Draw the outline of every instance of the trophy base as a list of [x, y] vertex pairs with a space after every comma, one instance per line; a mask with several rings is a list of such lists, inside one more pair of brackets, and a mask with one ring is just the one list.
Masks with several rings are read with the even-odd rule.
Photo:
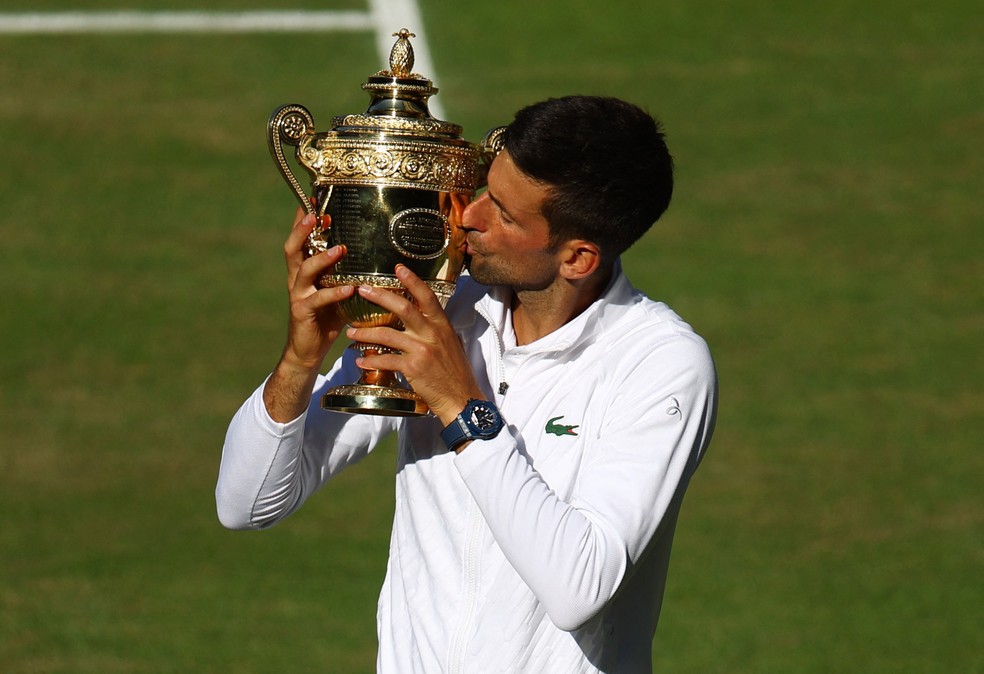
[[355, 384], [335, 387], [331, 389], [322, 396], [321, 405], [323, 409], [350, 413], [410, 417], [427, 415], [429, 408], [417, 394], [409, 390], [384, 386]]

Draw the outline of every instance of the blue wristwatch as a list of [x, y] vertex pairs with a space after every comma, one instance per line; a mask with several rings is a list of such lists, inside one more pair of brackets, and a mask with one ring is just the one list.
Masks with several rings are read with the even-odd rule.
[[502, 418], [495, 404], [489, 401], [470, 399], [462, 411], [441, 433], [441, 437], [447, 446], [449, 450], [453, 451], [462, 444], [473, 439], [492, 439], [500, 432], [504, 425]]

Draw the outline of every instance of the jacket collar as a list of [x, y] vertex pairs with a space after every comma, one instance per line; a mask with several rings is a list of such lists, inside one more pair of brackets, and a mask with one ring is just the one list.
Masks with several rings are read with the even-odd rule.
[[603, 293], [579, 315], [553, 332], [527, 345], [515, 346], [512, 324], [511, 307], [512, 291], [503, 286], [492, 286], [475, 304], [476, 312], [485, 318], [498, 333], [508, 347], [516, 353], [540, 354], [569, 350], [584, 343], [593, 341], [602, 334], [606, 321], [602, 319], [613, 311], [632, 303], [636, 291], [623, 272], [620, 259], [613, 266], [612, 277]]

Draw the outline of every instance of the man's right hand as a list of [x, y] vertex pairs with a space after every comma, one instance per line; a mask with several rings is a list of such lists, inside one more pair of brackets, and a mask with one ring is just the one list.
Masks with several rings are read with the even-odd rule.
[[317, 278], [332, 268], [346, 253], [344, 246], [337, 246], [306, 259], [303, 251], [307, 238], [317, 223], [316, 216], [298, 209], [292, 230], [284, 246], [287, 270], [290, 311], [287, 342], [279, 362], [267, 382], [263, 394], [265, 406], [272, 419], [282, 423], [295, 419], [307, 408], [316, 378], [325, 357], [344, 327], [335, 310], [335, 304], [354, 295], [354, 287], [344, 286], [320, 289], [315, 284]]

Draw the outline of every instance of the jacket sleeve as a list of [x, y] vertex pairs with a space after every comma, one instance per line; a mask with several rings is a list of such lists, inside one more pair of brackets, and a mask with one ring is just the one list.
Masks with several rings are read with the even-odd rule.
[[473, 441], [454, 461], [505, 556], [544, 606], [553, 623], [562, 630], [575, 630], [599, 613], [613, 597], [632, 565], [639, 560], [663, 519], [683, 492], [709, 441], [713, 429], [716, 400], [716, 377], [711, 357], [702, 339], [678, 338], [654, 351], [615, 379], [620, 383], [607, 393], [609, 403], [604, 422], [585, 455], [575, 491], [567, 503], [559, 498], [536, 470], [535, 463], [520, 451], [514, 428], [489, 441]]
[[321, 394], [335, 383], [354, 381], [358, 376], [351, 365], [339, 362], [328, 376], [319, 376], [308, 411], [289, 423], [279, 423], [272, 420], [264, 406], [262, 384], [236, 413], [228, 429], [223, 449], [215, 495], [218, 518], [225, 527], [232, 529], [258, 529], [272, 526], [298, 509], [310, 495], [340, 471], [366, 456], [383, 436], [393, 429], [393, 420], [385, 417], [343, 414], [320, 409]]

